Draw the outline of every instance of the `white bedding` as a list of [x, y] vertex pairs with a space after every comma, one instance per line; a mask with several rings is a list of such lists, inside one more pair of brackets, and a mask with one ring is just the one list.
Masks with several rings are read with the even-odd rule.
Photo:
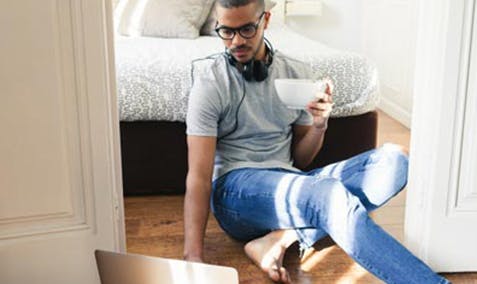
[[[196, 39], [170, 39], [150, 37], [124, 37], [118, 36], [115, 43], [117, 82], [120, 121], [154, 120], [185, 121], [187, 107], [188, 95], [191, 85], [191, 60], [225, 50], [220, 38], [203, 36]], [[329, 48], [317, 42], [306, 38], [286, 28], [281, 27], [266, 30], [266, 36], [276, 49], [289, 56], [309, 63], [318, 76], [329, 77], [335, 82], [334, 109], [331, 116], [337, 117], [361, 114], [375, 109], [378, 99], [378, 81], [376, 68], [363, 56], [358, 54]]]

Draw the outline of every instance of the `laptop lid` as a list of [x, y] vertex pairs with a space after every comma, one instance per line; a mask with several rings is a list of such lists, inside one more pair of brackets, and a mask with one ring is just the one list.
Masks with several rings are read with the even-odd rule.
[[221, 284], [225, 283], [238, 284], [238, 274], [235, 268], [207, 264], [190, 262], [179, 260], [131, 254], [126, 254], [100, 250], [95, 250], [95, 256], [100, 277], [102, 284], [158, 284], [162, 283], [181, 284]]

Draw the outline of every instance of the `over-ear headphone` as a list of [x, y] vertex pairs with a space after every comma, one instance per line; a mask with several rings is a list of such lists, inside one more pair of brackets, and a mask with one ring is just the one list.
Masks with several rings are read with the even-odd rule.
[[270, 42], [264, 37], [264, 41], [266, 49], [266, 61], [259, 60], [255, 60], [255, 56], [249, 61], [245, 63], [238, 62], [233, 56], [230, 52], [226, 51], [225, 53], [228, 61], [231, 65], [237, 68], [243, 77], [247, 81], [252, 81], [254, 80], [258, 82], [264, 81], [268, 76], [268, 69], [271, 64], [273, 60], [274, 50]]

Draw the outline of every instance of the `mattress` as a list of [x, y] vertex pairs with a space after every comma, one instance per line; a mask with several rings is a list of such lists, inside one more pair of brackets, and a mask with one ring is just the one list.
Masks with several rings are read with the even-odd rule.
[[[115, 50], [119, 115], [121, 121], [185, 121], [189, 91], [191, 87], [191, 60], [204, 57], [224, 50], [224, 46], [218, 37], [202, 36], [196, 39], [178, 39], [147, 37], [127, 37], [117, 36], [115, 40]], [[363, 55], [351, 52], [334, 49], [305, 37], [285, 27], [266, 30], [266, 36], [271, 42], [275, 49], [290, 57], [303, 61], [310, 65], [318, 77], [330, 77], [335, 84], [333, 117], [340, 117], [361, 114], [375, 109], [379, 96], [378, 79], [376, 67], [367, 60]]]

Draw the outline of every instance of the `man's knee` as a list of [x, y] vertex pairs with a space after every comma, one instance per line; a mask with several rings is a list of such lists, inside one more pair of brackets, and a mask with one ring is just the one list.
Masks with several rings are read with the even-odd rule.
[[382, 150], [386, 155], [394, 157], [398, 157], [403, 161], [408, 161], [409, 153], [409, 149], [406, 147], [402, 145], [390, 143], [386, 143], [380, 148], [381, 152]]
[[393, 179], [395, 184], [400, 188], [404, 187], [407, 182], [409, 158], [407, 153], [401, 145], [391, 144], [387, 143], [382, 146], [378, 151], [379, 158], [376, 158], [385, 164], [381, 165], [387, 168], [390, 175], [392, 175], [388, 177]]

